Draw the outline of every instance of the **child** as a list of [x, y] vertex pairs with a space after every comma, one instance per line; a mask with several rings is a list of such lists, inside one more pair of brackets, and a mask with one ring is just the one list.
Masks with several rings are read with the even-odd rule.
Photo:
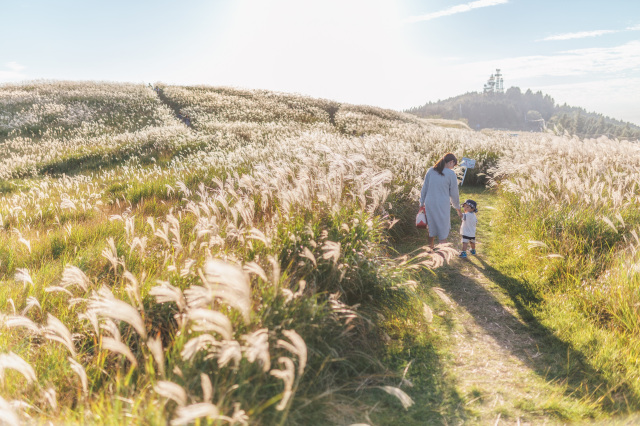
[[471, 247], [470, 254], [474, 255], [476, 254], [475, 245], [477, 218], [475, 214], [477, 211], [477, 203], [471, 199], [467, 199], [462, 205], [464, 212], [462, 215], [462, 225], [461, 223], [460, 233], [462, 237], [462, 250], [459, 256], [461, 258], [466, 258], [467, 256], [466, 250], [468, 243]]

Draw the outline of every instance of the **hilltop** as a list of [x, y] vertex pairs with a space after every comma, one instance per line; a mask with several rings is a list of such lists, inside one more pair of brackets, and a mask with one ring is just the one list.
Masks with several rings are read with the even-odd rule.
[[640, 139], [640, 126], [618, 120], [593, 112], [587, 112], [584, 108], [556, 104], [553, 98], [539, 91], [534, 93], [529, 89], [524, 93], [517, 87], [511, 87], [504, 93], [491, 92], [487, 93], [473, 92], [435, 102], [429, 102], [422, 106], [408, 109], [407, 112], [426, 118], [439, 118], [465, 121], [470, 127], [477, 130], [487, 128], [521, 131], [538, 131], [549, 129], [561, 135], [565, 132], [584, 138], [596, 138], [600, 136], [623, 139]]

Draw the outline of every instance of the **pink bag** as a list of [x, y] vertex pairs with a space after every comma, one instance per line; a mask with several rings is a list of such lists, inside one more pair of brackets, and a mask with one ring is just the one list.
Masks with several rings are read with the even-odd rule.
[[416, 227], [419, 228], [423, 229], [427, 228], [427, 224], [426, 211], [424, 206], [421, 206], [416, 217]]

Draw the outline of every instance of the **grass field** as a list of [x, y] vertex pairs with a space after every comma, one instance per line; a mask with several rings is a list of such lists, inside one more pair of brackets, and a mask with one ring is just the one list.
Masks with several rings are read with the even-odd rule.
[[[468, 172], [465, 183], [493, 205], [486, 257], [500, 300], [532, 326], [525, 333], [543, 330], [552, 368], [569, 365], [555, 356], [562, 352], [579, 361], [563, 389], [559, 372], [536, 374], [563, 396], [504, 409], [503, 418], [566, 421], [609, 418], [638, 411], [639, 338], [637, 244], [640, 155], [635, 141], [586, 140], [543, 134], [478, 133], [464, 128], [444, 127], [399, 112], [280, 93], [209, 87], [146, 86], [102, 83], [43, 82], [0, 87], [0, 397], [0, 409], [6, 422], [102, 423], [325, 424], [391, 424], [399, 418], [410, 424], [480, 422], [494, 417], [496, 410], [466, 404], [484, 391], [468, 389], [451, 365], [459, 350], [448, 342], [457, 322], [434, 286], [455, 297], [455, 288], [446, 285], [456, 263], [443, 267], [443, 255], [427, 250], [412, 224], [424, 172], [445, 152], [476, 159], [477, 168]], [[190, 116], [190, 127], [176, 116]]]

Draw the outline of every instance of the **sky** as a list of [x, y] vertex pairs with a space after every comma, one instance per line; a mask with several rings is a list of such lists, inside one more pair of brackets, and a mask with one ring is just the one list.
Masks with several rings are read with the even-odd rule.
[[243, 87], [295, 93], [338, 101], [402, 110], [469, 92], [481, 91], [490, 75], [500, 68], [506, 89], [513, 86], [549, 94], [559, 105], [564, 103], [640, 125], [640, 0], [289, 0], [109, 0], [0, 0], [0, 84], [36, 80], [83, 80]]

